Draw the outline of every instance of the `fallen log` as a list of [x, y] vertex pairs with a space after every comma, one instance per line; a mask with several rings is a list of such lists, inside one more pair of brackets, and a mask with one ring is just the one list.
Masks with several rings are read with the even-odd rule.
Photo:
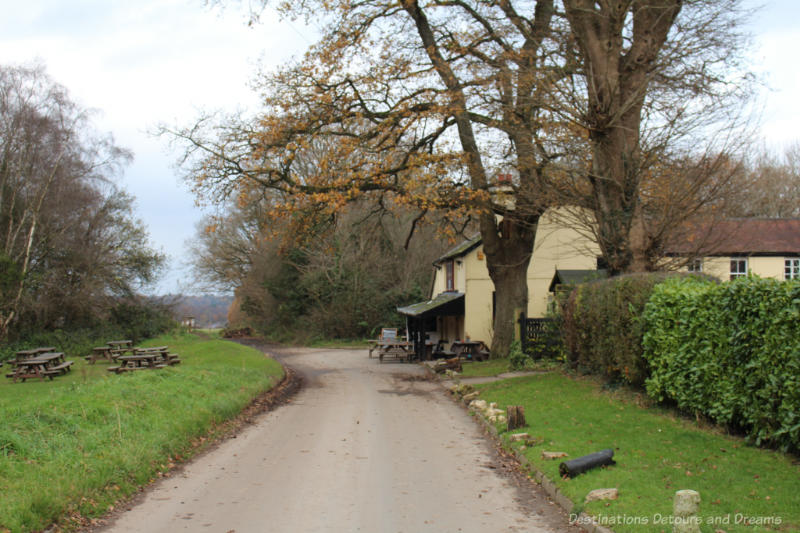
[[564, 462], [559, 465], [559, 472], [561, 476], [574, 477], [591, 469], [601, 466], [616, 464], [613, 458], [613, 449], [606, 449], [568, 461]]

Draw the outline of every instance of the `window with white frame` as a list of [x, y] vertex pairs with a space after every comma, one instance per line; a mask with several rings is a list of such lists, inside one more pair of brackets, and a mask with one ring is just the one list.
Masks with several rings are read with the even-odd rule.
[[688, 271], [698, 273], [703, 271], [702, 265], [703, 265], [702, 259], [698, 258], [695, 258], [688, 263], [687, 266]]
[[785, 258], [785, 280], [800, 279], [800, 258]]
[[748, 270], [748, 263], [747, 258], [732, 258], [730, 262], [730, 279], [732, 280], [737, 278], [746, 277]]

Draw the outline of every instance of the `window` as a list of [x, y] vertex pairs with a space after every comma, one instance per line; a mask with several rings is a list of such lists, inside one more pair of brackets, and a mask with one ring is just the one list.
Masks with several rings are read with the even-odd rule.
[[746, 277], [748, 270], [748, 262], [746, 258], [735, 258], [730, 260], [730, 279], [733, 280], [737, 278]]
[[454, 261], [449, 261], [445, 263], [446, 281], [446, 291], [455, 291], [454, 274]]
[[687, 268], [689, 272], [691, 272], [698, 273], [703, 272], [702, 265], [702, 259], [693, 259], [687, 264]]
[[785, 280], [800, 279], [800, 258], [785, 258]]

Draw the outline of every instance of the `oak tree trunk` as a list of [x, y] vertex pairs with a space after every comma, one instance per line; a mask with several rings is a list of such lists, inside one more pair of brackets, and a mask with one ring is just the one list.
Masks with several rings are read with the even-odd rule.
[[538, 221], [538, 215], [524, 222], [507, 219], [493, 226], [498, 229], [482, 228], [482, 233], [488, 271], [495, 287], [495, 313], [493, 325], [493, 335], [490, 355], [492, 359], [507, 357], [515, 335], [515, 311], [519, 309], [526, 310], [528, 303], [527, 273], [533, 249]]

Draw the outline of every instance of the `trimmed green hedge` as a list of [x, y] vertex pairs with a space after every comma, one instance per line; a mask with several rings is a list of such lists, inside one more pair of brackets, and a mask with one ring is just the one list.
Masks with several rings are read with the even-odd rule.
[[660, 401], [673, 400], [681, 410], [703, 414], [718, 423], [745, 432], [758, 445], [768, 444], [796, 450], [800, 449], [800, 283], [750, 277], [719, 285], [696, 279], [670, 279], [656, 286], [645, 309], [643, 347], [650, 374], [646, 384], [648, 395]]

